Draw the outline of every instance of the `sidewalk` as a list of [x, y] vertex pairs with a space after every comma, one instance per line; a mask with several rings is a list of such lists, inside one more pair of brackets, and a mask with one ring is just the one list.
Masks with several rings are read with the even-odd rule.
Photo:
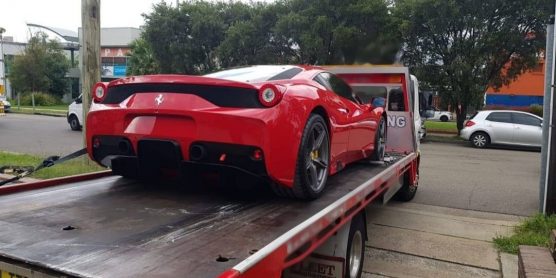
[[517, 277], [518, 266], [516, 255], [501, 253], [496, 250], [491, 239], [497, 235], [505, 235], [510, 233], [512, 228], [521, 218], [517, 216], [473, 211], [432, 206], [413, 203], [400, 203], [392, 202], [385, 206], [373, 206], [367, 210], [368, 237], [363, 277], [462, 277]]

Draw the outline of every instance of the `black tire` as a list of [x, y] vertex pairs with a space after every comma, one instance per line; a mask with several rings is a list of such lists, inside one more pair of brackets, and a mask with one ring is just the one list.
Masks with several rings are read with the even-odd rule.
[[440, 120], [443, 122], [447, 122], [449, 120], [448, 116], [443, 115], [443, 116], [440, 117]]
[[75, 131], [81, 130], [81, 126], [78, 119], [75, 115], [70, 115], [68, 121], [69, 124], [71, 129]]
[[[363, 214], [359, 214], [352, 219], [350, 227], [348, 241], [346, 257], [346, 263], [345, 278], [357, 278], [361, 277], [364, 260], [365, 241], [366, 237], [365, 232], [365, 219], [363, 218]], [[352, 269], [352, 264], [355, 266]]]
[[278, 184], [271, 185], [274, 192], [278, 195], [288, 197], [292, 197], [309, 200], [318, 198], [322, 192], [325, 186], [328, 177], [330, 150], [328, 130], [324, 118], [317, 114], [311, 114], [305, 126], [299, 147], [294, 180], [294, 184], [292, 188], [288, 188]]
[[404, 174], [403, 180], [403, 184], [402, 186], [394, 196], [395, 200], [401, 201], [404, 202], [408, 202], [412, 200], [415, 196], [418, 188], [419, 176], [419, 169], [417, 169], [417, 172], [416, 183], [412, 185], [410, 181], [410, 178], [409, 173]]
[[386, 123], [384, 117], [381, 117], [381, 118], [378, 124], [377, 130], [375, 133], [375, 148], [373, 152], [370, 157], [371, 162], [372, 161], [384, 161], [385, 152], [386, 146], [386, 142], [387, 130]]
[[490, 143], [490, 137], [487, 133], [483, 132], [476, 132], [472, 134], [470, 138], [471, 145], [476, 148], [486, 148]]

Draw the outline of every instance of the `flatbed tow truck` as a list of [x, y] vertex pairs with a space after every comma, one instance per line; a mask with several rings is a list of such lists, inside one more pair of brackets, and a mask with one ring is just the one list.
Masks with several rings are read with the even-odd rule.
[[348, 66], [330, 66], [329, 70], [344, 78], [356, 91], [367, 92], [366, 96], [384, 92], [388, 104], [396, 98], [386, 92], [396, 88], [403, 90], [403, 104], [386, 107], [388, 120], [387, 155], [384, 163], [363, 162], [350, 165], [336, 175], [330, 177], [323, 195], [318, 199], [310, 202], [277, 197], [259, 190], [237, 193], [220, 188], [176, 186], [171, 184], [143, 183], [111, 175], [109, 171], [91, 174], [0, 187], [0, 277], [222, 277], [360, 277], [363, 264], [366, 233], [365, 208], [370, 202], [381, 199], [384, 203], [396, 194], [401, 200], [411, 200], [418, 185], [419, 149], [413, 115], [419, 111], [418, 93], [410, 88], [410, 76], [406, 67]]

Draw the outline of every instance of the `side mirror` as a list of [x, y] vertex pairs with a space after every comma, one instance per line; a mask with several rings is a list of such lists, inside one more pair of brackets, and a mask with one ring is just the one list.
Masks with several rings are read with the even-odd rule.
[[82, 102], [82, 98], [76, 98], [75, 101], [76, 104], [81, 104]]

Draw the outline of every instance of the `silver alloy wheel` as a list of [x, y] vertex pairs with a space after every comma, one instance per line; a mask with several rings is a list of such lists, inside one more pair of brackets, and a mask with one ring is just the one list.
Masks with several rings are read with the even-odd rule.
[[486, 137], [482, 134], [475, 134], [473, 137], [473, 144], [477, 147], [483, 147], [485, 146], [487, 141]]
[[324, 186], [328, 169], [329, 153], [329, 138], [325, 126], [320, 123], [316, 123], [311, 129], [309, 139], [310, 141], [308, 145], [310, 149], [309, 149], [307, 154], [305, 172], [308, 183], [314, 192], [319, 192]]
[[350, 251], [349, 258], [349, 267], [350, 265], [349, 273], [349, 277], [352, 278], [356, 278], [359, 272], [362, 258], [361, 257], [363, 245], [363, 238], [360, 230], [357, 230], [353, 235]]

